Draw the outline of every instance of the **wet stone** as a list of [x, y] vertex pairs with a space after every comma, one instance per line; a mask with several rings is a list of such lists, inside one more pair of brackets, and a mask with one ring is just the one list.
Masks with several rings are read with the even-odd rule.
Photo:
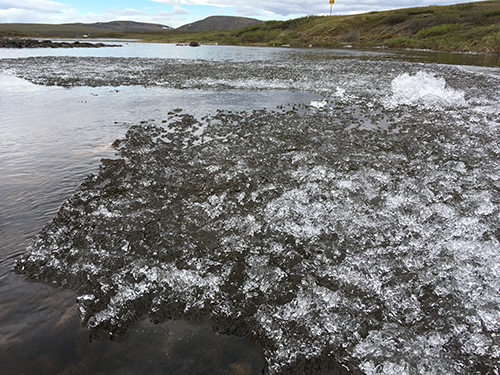
[[18, 48], [16, 49], [25, 48], [91, 48], [114, 47], [120, 47], [120, 45], [115, 45], [100, 43], [91, 43], [75, 41], [76, 42], [53, 42], [49, 40], [44, 40], [40, 41], [35, 39], [9, 38], [4, 38], [0, 37], [0, 48]]

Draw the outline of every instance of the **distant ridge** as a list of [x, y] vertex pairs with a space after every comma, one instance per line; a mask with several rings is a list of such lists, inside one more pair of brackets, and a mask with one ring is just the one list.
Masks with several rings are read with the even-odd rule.
[[115, 31], [147, 32], [148, 31], [161, 31], [168, 30], [172, 29], [172, 27], [160, 24], [142, 23], [131, 21], [112, 21], [110, 22], [100, 22], [87, 24], [83, 23], [77, 23], [65, 24], [63, 25], [74, 26], [103, 29]]
[[263, 22], [257, 19], [243, 17], [225, 16], [211, 16], [202, 20], [191, 23], [178, 27], [177, 30], [188, 31], [196, 31], [219, 30], [238, 29], [253, 25], [262, 23]]
[[120, 37], [120, 33], [129, 32], [135, 33], [140, 32], [149, 32], [156, 33], [163, 32], [173, 29], [169, 26], [159, 24], [143, 23], [128, 21], [112, 21], [110, 22], [88, 23], [47, 24], [13, 23], [0, 23], [0, 36], [15, 37], [38, 37], [40, 36], [52, 38], [57, 37], [67, 37], [78, 38], [87, 36], [94, 37], [106, 37], [113, 34], [113, 37]]

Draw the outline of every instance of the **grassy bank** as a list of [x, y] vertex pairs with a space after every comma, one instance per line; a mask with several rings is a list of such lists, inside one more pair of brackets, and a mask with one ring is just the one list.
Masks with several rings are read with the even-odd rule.
[[141, 39], [148, 41], [177, 43], [194, 40], [204, 43], [217, 43], [222, 44], [272, 46], [288, 45], [298, 47], [310, 46], [317, 47], [338, 47], [348, 45], [355, 47], [378, 47], [428, 49], [447, 51], [467, 51], [491, 53], [500, 53], [500, 0], [443, 6], [434, 6], [377, 12], [348, 16], [315, 16], [285, 21], [271, 21], [237, 30], [202, 32], [192, 32], [168, 31], [161, 35], [144, 35]]
[[[434, 6], [375, 12], [348, 16], [312, 16], [285, 21], [270, 21], [236, 30], [202, 31], [189, 31], [169, 30], [158, 32], [107, 32], [103, 29], [92, 32], [93, 37], [133, 38], [148, 42], [187, 43], [194, 40], [200, 43], [214, 43], [230, 45], [276, 46], [287, 45], [294, 47], [339, 47], [349, 45], [356, 47], [379, 47], [425, 49], [445, 51], [500, 53], [500, 0], [485, 1], [444, 6]], [[82, 35], [89, 31], [72, 29], [64, 25], [0, 24], [0, 35], [8, 36], [65, 37]]]

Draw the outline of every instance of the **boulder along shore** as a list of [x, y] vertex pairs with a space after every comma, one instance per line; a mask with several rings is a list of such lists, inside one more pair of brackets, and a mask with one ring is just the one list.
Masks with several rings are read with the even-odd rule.
[[93, 43], [74, 41], [76, 42], [53, 42], [49, 40], [44, 40], [40, 41], [35, 39], [20, 39], [4, 38], [0, 38], [0, 48], [90, 48], [113, 47], [120, 47], [120, 45], [115, 45], [100, 43]]

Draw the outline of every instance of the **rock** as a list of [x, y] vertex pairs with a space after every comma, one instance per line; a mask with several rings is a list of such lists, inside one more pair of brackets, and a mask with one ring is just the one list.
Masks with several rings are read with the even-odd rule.
[[246, 362], [235, 362], [228, 365], [231, 369], [231, 374], [234, 375], [251, 375], [252, 373], [252, 367], [250, 363]]
[[189, 46], [192, 47], [198, 47], [201, 45], [198, 43], [199, 42], [193, 41], [189, 43]]
[[120, 45], [108, 45], [101, 43], [94, 43], [82, 42], [76, 41], [71, 43], [69, 42], [53, 42], [49, 40], [45, 40], [41, 41], [34, 39], [26, 39], [4, 38], [0, 38], [0, 48], [90, 48], [113, 47], [120, 47]]

